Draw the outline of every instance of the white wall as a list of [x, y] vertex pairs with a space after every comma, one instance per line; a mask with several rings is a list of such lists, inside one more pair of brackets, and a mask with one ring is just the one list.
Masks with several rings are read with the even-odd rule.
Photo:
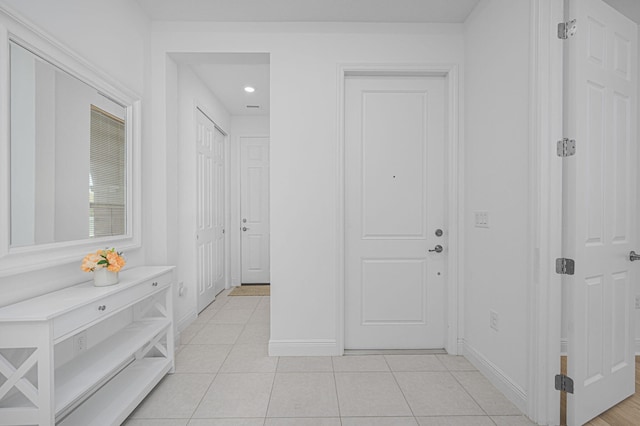
[[107, 2], [96, 0], [58, 0], [54, 2], [46, 0], [1, 0], [0, 5], [21, 15], [100, 69], [106, 74], [122, 83], [130, 89], [141, 94], [144, 89], [145, 50], [148, 46], [149, 38], [149, 20], [135, 1], [125, 0], [111, 0]]
[[[501, 388], [510, 387], [508, 395], [523, 409], [527, 390], [528, 354], [528, 281], [532, 244], [530, 240], [529, 169], [529, 2], [506, 0], [483, 0], [476, 8], [466, 23], [465, 44], [465, 193], [465, 208], [464, 329], [465, 351], [477, 365], [502, 380]], [[474, 227], [474, 211], [488, 211], [489, 229]], [[490, 309], [499, 314], [499, 330], [495, 331], [489, 327]]]
[[[338, 313], [338, 208], [338, 64], [351, 63], [402, 64], [407, 63], [463, 63], [462, 25], [290, 24], [153, 23], [152, 77], [153, 91], [153, 122], [164, 123], [172, 99], [167, 96], [167, 52], [266, 52], [271, 54], [271, 118], [270, 123], [271, 153], [271, 261], [272, 303], [271, 340], [279, 343], [282, 351], [306, 348], [328, 354], [339, 354], [337, 317]], [[157, 178], [158, 190], [163, 191], [162, 183], [165, 166], [173, 167], [165, 158], [176, 143], [163, 126], [154, 127], [152, 138], [158, 149], [151, 174]], [[168, 226], [167, 205], [177, 200], [158, 201], [152, 208], [158, 211], [157, 229]], [[178, 243], [153, 237], [152, 246]]]
[[230, 285], [237, 286], [241, 284], [241, 260], [240, 203], [241, 199], [240, 194], [240, 138], [247, 136], [264, 136], [269, 137], [270, 131], [269, 120], [269, 116], [231, 116], [231, 131], [229, 136], [230, 142], [228, 151], [230, 168], [229, 179], [230, 203], [230, 223], [228, 237], [230, 240], [230, 251], [231, 255], [230, 264]]
[[[175, 161], [169, 163], [169, 167], [177, 167], [177, 195], [178, 217], [178, 246], [177, 260], [171, 264], [177, 264], [177, 283], [184, 283], [185, 290], [182, 297], [176, 293], [175, 304], [175, 317], [180, 331], [184, 328], [197, 316], [196, 247], [196, 133], [196, 107], [200, 108], [214, 123], [226, 133], [230, 132], [231, 125], [229, 113], [220, 102], [188, 65], [177, 64], [177, 100], [178, 110], [177, 123], [178, 135]], [[175, 226], [169, 228], [176, 230]]]
[[[21, 0], [3, 0], [0, 4], [0, 10], [4, 8], [16, 12], [26, 20], [45, 31], [53, 38], [87, 61], [110, 78], [115, 80], [131, 91], [140, 95], [143, 101], [142, 109], [148, 108], [145, 95], [145, 76], [148, 69], [147, 61], [150, 50], [150, 23], [136, 3], [126, 0], [117, 0], [106, 2], [78, 0], [63, 0], [52, 2], [45, 0], [34, 0], [26, 2]], [[1, 306], [91, 279], [79, 269], [81, 258], [75, 261], [28, 273], [0, 277], [0, 306]], [[144, 250], [135, 250], [125, 254], [129, 267], [145, 263]], [[148, 139], [150, 121], [144, 120], [142, 155], [152, 148]], [[0, 23], [14, 27], [14, 22], [0, 12]], [[143, 188], [148, 185], [148, 179], [143, 175]], [[143, 214], [148, 210], [143, 207]], [[144, 244], [145, 235], [141, 236]]]

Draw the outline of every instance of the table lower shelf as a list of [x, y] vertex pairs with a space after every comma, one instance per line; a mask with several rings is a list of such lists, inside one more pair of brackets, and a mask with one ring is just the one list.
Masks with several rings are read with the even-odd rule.
[[101, 382], [102, 378], [108, 378], [132, 358], [137, 350], [171, 325], [170, 321], [159, 319], [147, 319], [134, 322], [109, 338], [57, 369], [55, 373], [55, 396], [56, 416], [63, 415], [64, 410]]
[[172, 367], [172, 361], [166, 358], [143, 358], [132, 363], [89, 398], [79, 407], [60, 422], [58, 426], [91, 426], [120, 425], [135, 408]]

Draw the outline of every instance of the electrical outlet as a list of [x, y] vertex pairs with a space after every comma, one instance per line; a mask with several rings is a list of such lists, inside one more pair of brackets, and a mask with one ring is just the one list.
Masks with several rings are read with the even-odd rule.
[[486, 211], [476, 211], [474, 212], [475, 220], [475, 227], [482, 228], [489, 228], [489, 221], [488, 212]]
[[636, 295], [635, 298], [635, 309], [640, 309], [640, 295]]
[[87, 348], [87, 332], [86, 330], [79, 333], [74, 336], [74, 352], [76, 355], [86, 350]]
[[499, 317], [498, 313], [492, 310], [490, 310], [490, 324], [489, 322], [490, 327], [496, 331], [500, 330], [499, 329]]

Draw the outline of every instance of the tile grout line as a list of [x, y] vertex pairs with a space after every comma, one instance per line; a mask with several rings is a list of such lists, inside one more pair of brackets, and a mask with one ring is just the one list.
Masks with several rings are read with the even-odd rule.
[[269, 395], [269, 397], [265, 413], [264, 412], [263, 426], [266, 425], [267, 419], [268, 414], [273, 394], [273, 392], [275, 385], [276, 375], [277, 377], [278, 366], [280, 361], [280, 357], [276, 357], [276, 362], [275, 369], [273, 374], [273, 378]]
[[453, 373], [451, 370], [448, 370], [449, 373], [453, 378], [461, 387], [468, 396], [475, 402], [489, 420], [496, 425], [497, 425], [495, 422], [487, 412], [468, 390]]
[[383, 359], [385, 363], [389, 369], [389, 371], [391, 374], [406, 403], [417, 425], [418, 424], [419, 424], [417, 417], [402, 388], [399, 383], [395, 374], [388, 361], [386, 356], [382, 355]]
[[[217, 377], [222, 366], [227, 359], [229, 355], [233, 349], [235, 343], [231, 345], [231, 349], [227, 353], [224, 359], [220, 364], [213, 377], [209, 385], [206, 390], [203, 394], [188, 420], [187, 425], [193, 420], [193, 417], [202, 403], [205, 397], [211, 388]], [[209, 320], [204, 323], [208, 324]], [[210, 305], [204, 309], [208, 309]], [[226, 302], [222, 306], [227, 303]], [[226, 294], [225, 297], [226, 299]]]
[[338, 418], [341, 426], [342, 426], [342, 416], [340, 406], [340, 401], [338, 391], [336, 373], [334, 365], [334, 358], [332, 355], [330, 358], [331, 362], [332, 376], [333, 374], [335, 393], [336, 391], [336, 400], [338, 412]]

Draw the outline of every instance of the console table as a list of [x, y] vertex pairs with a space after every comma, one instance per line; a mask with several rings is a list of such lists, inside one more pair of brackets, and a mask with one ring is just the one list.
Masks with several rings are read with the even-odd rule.
[[[0, 425], [61, 425], [65, 426], [120, 425], [161, 379], [174, 368], [174, 334], [172, 296], [173, 266], [135, 267], [120, 273], [120, 283], [106, 287], [94, 287], [92, 281], [0, 308]], [[71, 355], [57, 356], [70, 347], [76, 348]]]

